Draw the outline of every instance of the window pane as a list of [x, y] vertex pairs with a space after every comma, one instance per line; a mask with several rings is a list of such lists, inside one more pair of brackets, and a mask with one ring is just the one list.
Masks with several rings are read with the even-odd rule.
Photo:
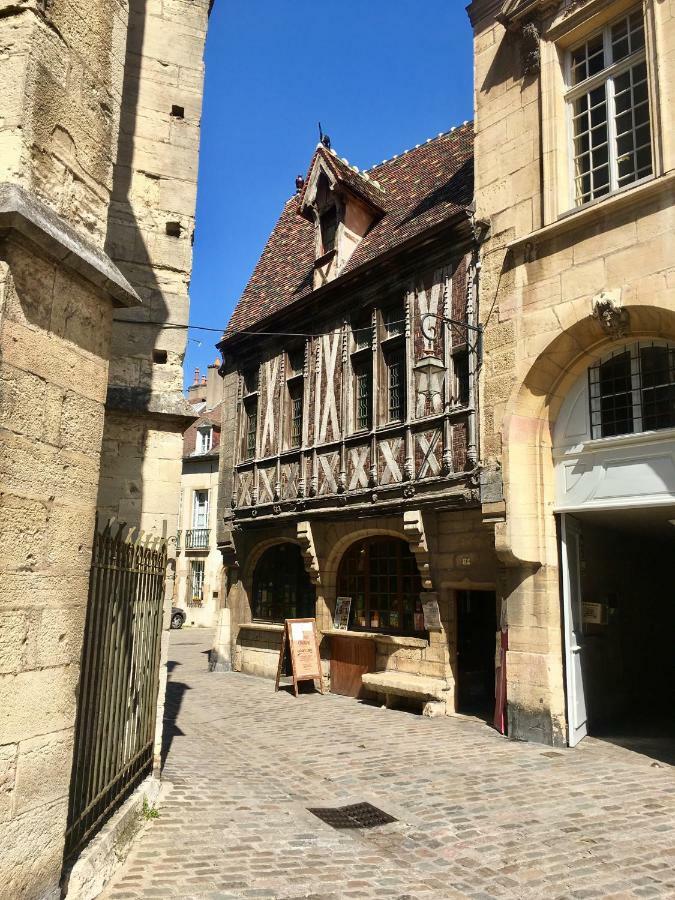
[[389, 355], [387, 359], [388, 379], [388, 421], [401, 421], [405, 416], [405, 369], [403, 351], [399, 350]]
[[598, 375], [600, 406], [600, 432], [602, 437], [631, 433], [633, 429], [633, 406], [631, 372], [631, 356], [630, 351], [625, 351], [601, 364], [598, 368]]
[[641, 377], [642, 388], [641, 392], [643, 429], [648, 430], [675, 427], [675, 349], [666, 347], [646, 347], [640, 349]]
[[[617, 156], [618, 186], [623, 186], [652, 173], [651, 154], [651, 140], [648, 102], [644, 98], [646, 94], [646, 67], [644, 63], [639, 63], [615, 79], [615, 90], [620, 84], [623, 89], [621, 94], [617, 93], [616, 102], [615, 128], [617, 136], [616, 152]], [[638, 157], [636, 152], [641, 148], [647, 148]]]
[[605, 65], [602, 32], [571, 52], [571, 79], [573, 85], [577, 84], [603, 69]]

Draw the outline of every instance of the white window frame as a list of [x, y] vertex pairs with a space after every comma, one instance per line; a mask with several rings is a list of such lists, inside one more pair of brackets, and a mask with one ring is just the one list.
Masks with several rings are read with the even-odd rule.
[[213, 443], [213, 425], [207, 426], [200, 426], [197, 431], [197, 452], [201, 454], [208, 452], [212, 449]]
[[[654, 126], [655, 122], [650, 87], [650, 71], [647, 56], [647, 23], [642, 6], [638, 5], [627, 10], [619, 16], [608, 21], [603, 27], [593, 31], [566, 49], [564, 67], [565, 100], [567, 128], [568, 162], [568, 205], [571, 210], [584, 208], [592, 203], [599, 202], [623, 190], [634, 187], [654, 177], [655, 165]], [[651, 172], [643, 177], [619, 186], [618, 181], [618, 166], [615, 124], [614, 79], [641, 62], [645, 64], [647, 84], [647, 100], [649, 115], [651, 158]], [[606, 94], [609, 179], [609, 190], [602, 195], [577, 202], [575, 183], [575, 151], [573, 121], [573, 103], [581, 96], [590, 92], [603, 84], [607, 84]], [[642, 48], [617, 62], [608, 64], [599, 72], [576, 85], [572, 85], [572, 53], [602, 33], [605, 61], [612, 59], [611, 28], [621, 21], [637, 12], [642, 16], [645, 39]]]
[[[193, 499], [192, 529], [206, 529], [210, 526], [208, 525], [209, 513], [209, 490], [194, 490]], [[199, 502], [202, 495], [205, 499], [203, 503]], [[203, 518], [204, 524], [199, 524], [201, 518]]]
[[196, 599], [203, 600], [203, 596], [205, 577], [205, 560], [193, 559], [190, 564], [190, 589], [191, 593], [190, 598], [192, 600]]

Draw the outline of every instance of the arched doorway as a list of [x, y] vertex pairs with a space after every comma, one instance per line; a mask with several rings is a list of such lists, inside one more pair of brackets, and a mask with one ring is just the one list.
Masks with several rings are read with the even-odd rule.
[[373, 536], [356, 541], [345, 552], [338, 568], [337, 595], [352, 598], [349, 625], [350, 629], [384, 633], [413, 635], [424, 633], [424, 619], [421, 600], [422, 585], [416, 561], [406, 540], [385, 536]]
[[672, 563], [675, 540], [675, 346], [659, 339], [617, 344], [598, 357], [577, 380], [563, 401], [553, 432], [553, 457], [555, 468], [555, 510], [559, 513], [569, 735], [572, 746], [588, 732], [631, 741], [635, 735], [664, 734], [663, 723], [673, 717], [669, 709], [675, 689], [675, 667], [670, 637], [675, 629]]
[[280, 624], [287, 618], [315, 617], [315, 590], [305, 569], [302, 555], [299, 547], [295, 544], [287, 542], [273, 545], [263, 552], [254, 570], [251, 609], [253, 621]]

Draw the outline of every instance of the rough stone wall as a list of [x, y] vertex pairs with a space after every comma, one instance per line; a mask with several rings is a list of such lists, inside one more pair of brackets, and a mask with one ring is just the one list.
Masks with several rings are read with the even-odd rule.
[[[612, 341], [592, 315], [593, 297], [607, 290], [629, 311], [630, 329], [627, 336], [672, 337], [672, 322], [663, 315], [675, 305], [675, 274], [672, 251], [675, 227], [672, 136], [675, 75], [675, 31], [670, 7], [656, 3], [648, 14], [648, 58], [652, 80], [652, 117], [655, 139], [656, 180], [563, 217], [567, 187], [567, 137], [558, 48], [565, 35], [565, 21], [553, 17], [542, 27], [541, 72], [524, 73], [519, 30], [510, 33], [495, 20], [495, 3], [477, 0], [470, 7], [475, 33], [476, 216], [491, 223], [490, 239], [483, 245], [480, 284], [481, 317], [485, 323], [485, 362], [481, 375], [481, 445], [484, 462], [503, 467], [506, 515], [496, 530], [497, 550], [505, 567], [500, 588], [508, 604], [509, 636], [508, 673], [509, 716], [512, 736], [552, 741], [564, 740], [565, 720], [556, 529], [553, 513], [553, 472], [550, 429], [568, 386]], [[575, 9], [577, 36], [616, 16], [621, 4], [587, 3]], [[548, 38], [548, 26], [556, 26], [555, 41]]]
[[[191, 269], [203, 76], [203, 51], [207, 24], [208, 0], [178, 0], [148, 3], [143, 0], [129, 0], [129, 21], [119, 138], [105, 248], [137, 290], [143, 302], [142, 310], [121, 313], [114, 327], [103, 468], [114, 454], [126, 449], [115, 438], [121, 428], [138, 428], [139, 436], [149, 427], [144, 416], [165, 417], [166, 425], [156, 430], [142, 457], [144, 465], [163, 467], [171, 457], [179, 463], [181, 451], [171, 432], [180, 435], [192, 417], [191, 409], [182, 397], [182, 364], [186, 343], [186, 330], [162, 328], [162, 323], [186, 324], [188, 319], [188, 289]], [[156, 526], [157, 499], [144, 491], [140, 492], [131, 522], [146, 530]], [[120, 485], [125, 520], [131, 514], [125, 482], [144, 478], [131, 442]], [[178, 505], [178, 478], [168, 490], [162, 498], [164, 517], [174, 528]], [[108, 502], [113, 493], [107, 485]]]
[[19, 5], [8, 0], [0, 0], [0, 82], [3, 86], [0, 123], [0, 181], [18, 182], [93, 241], [102, 245], [107, 227], [107, 212], [112, 184], [112, 164], [116, 148], [127, 19], [125, 0], [27, 0]]
[[41, 256], [31, 244], [7, 235], [0, 243], [0, 830], [3, 839], [0, 857], [0, 895], [15, 898], [58, 896], [72, 759], [76, 698], [87, 596], [106, 390], [112, 310], [110, 301], [77, 276], [67, 274], [54, 260]]

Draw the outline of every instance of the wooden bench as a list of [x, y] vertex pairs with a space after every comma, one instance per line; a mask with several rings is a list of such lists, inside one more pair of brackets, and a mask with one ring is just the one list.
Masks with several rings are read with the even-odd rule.
[[385, 704], [388, 709], [395, 706], [398, 699], [404, 699], [418, 701], [423, 704], [423, 714], [430, 717], [447, 714], [447, 702], [450, 685], [443, 679], [395, 671], [382, 672], [364, 673], [362, 677], [362, 685], [369, 691], [385, 695]]

